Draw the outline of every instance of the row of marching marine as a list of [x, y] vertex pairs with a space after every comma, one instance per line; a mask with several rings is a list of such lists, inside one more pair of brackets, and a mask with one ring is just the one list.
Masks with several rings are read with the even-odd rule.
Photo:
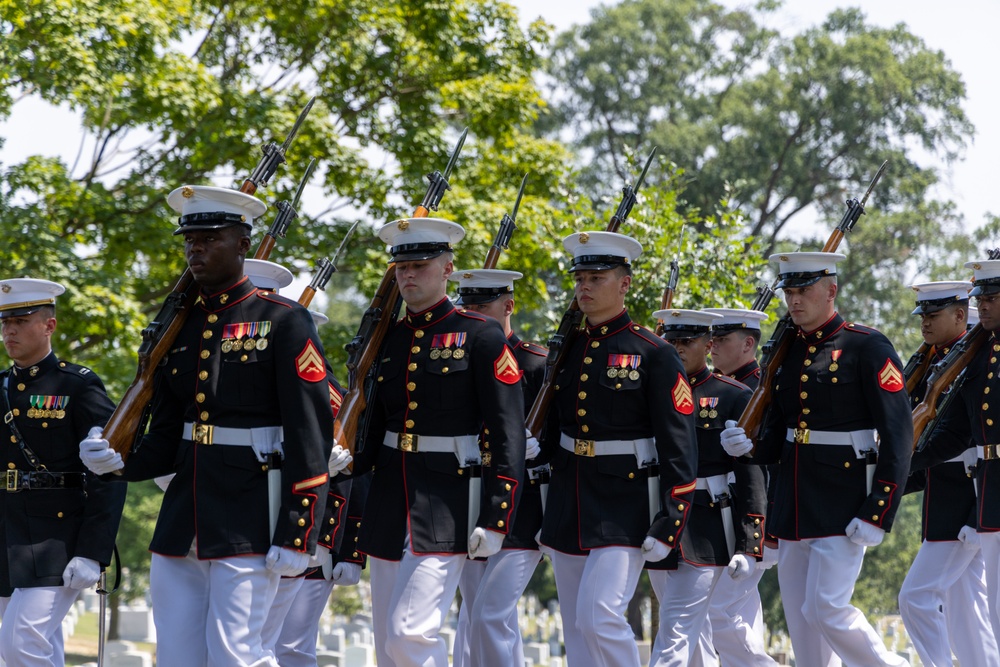
[[[915, 285], [928, 364], [964, 345], [970, 295], [978, 300], [980, 343], [911, 464], [914, 407], [925, 389], [908, 387], [901, 360], [885, 335], [837, 314], [837, 252], [802, 252], [773, 255], [789, 318], [783, 356], [762, 370], [755, 361], [765, 313], [741, 308], [656, 311], [660, 335], [631, 319], [625, 306], [641, 244], [615, 231], [581, 231], [564, 238], [580, 323], [548, 349], [519, 339], [511, 327], [518, 271], [454, 268], [453, 249], [466, 233], [457, 223], [423, 216], [394, 221], [379, 228], [405, 310], [389, 324], [378, 357], [354, 454], [333, 438], [346, 395], [325, 357], [316, 327], [326, 319], [279, 292], [292, 281], [287, 268], [249, 257], [253, 224], [266, 207], [250, 193], [188, 185], [169, 194], [194, 287], [179, 331], [156, 366], [148, 429], [123, 453], [103, 433], [115, 407], [94, 372], [55, 357], [56, 299], [67, 288], [41, 279], [0, 280], [0, 328], [12, 365], [1, 376], [6, 483], [0, 496], [0, 656], [9, 667], [63, 665], [62, 620], [80, 590], [95, 585], [110, 560], [128, 482], [155, 479], [165, 492], [152, 539], [150, 585], [160, 667], [315, 665], [318, 623], [334, 586], [357, 585], [368, 567], [378, 666], [448, 666], [450, 648], [440, 632], [459, 589], [462, 597], [454, 665], [525, 665], [516, 606], [543, 554], [551, 560], [559, 598], [567, 664], [621, 667], [641, 663], [625, 611], [645, 568], [661, 607], [649, 665], [769, 665], [757, 586], [763, 571], [775, 564], [796, 662], [801, 665], [904, 665], [850, 600], [867, 549], [882, 543], [906, 491], [924, 490], [924, 541], [899, 598], [903, 618], [924, 664], [997, 665], [1000, 510], [992, 505], [1000, 424], [989, 393], [1000, 385], [1000, 261], [973, 262], [974, 281]], [[756, 433], [738, 424], [763, 391], [770, 405]], [[549, 402], [538, 423], [535, 407], [547, 391]]]

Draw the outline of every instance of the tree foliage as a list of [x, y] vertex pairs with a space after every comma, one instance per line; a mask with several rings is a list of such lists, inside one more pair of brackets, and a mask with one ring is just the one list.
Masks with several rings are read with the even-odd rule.
[[[881, 162], [889, 158], [894, 174], [907, 177], [881, 185], [883, 199], [895, 209], [913, 216], [936, 179], [933, 169], [917, 166], [913, 147], [948, 161], [957, 157], [974, 130], [962, 107], [966, 87], [943, 53], [932, 50], [901, 23], [888, 29], [868, 25], [861, 10], [835, 10], [823, 24], [787, 38], [766, 27], [780, 4], [765, 1], [752, 10], [728, 10], [708, 0], [627, 0], [593, 10], [592, 21], [558, 36], [549, 70], [566, 95], [557, 108], [557, 129], [576, 128], [575, 145], [593, 156], [588, 172], [598, 178], [621, 168], [623, 146], [654, 142], [694, 177], [687, 191], [693, 203], [704, 208], [718, 200], [729, 183], [732, 187], [731, 204], [747, 212], [749, 234], [762, 237], [768, 251], [788, 224], [806, 209], [828, 212], [838, 208], [847, 190], [870, 177]], [[912, 174], [923, 174], [922, 188], [916, 188]]]

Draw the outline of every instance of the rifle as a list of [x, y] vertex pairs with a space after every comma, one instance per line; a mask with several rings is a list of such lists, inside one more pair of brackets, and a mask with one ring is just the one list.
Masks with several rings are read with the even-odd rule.
[[[930, 367], [925, 394], [920, 404], [915, 407], [912, 413], [914, 432], [914, 451], [922, 446], [932, 432], [939, 413], [943, 413], [945, 409], [959, 392], [965, 378], [965, 370], [977, 351], [982, 347], [990, 333], [977, 323], [972, 329], [967, 332], [942, 360]], [[952, 387], [939, 412], [938, 403], [941, 396], [948, 387]], [[997, 259], [1000, 255], [1000, 248], [988, 251], [988, 259]]]
[[486, 269], [495, 269], [502, 251], [507, 250], [513, 233], [517, 228], [515, 223], [517, 214], [525, 189], [528, 173], [526, 173], [522, 179], [518, 194], [513, 208], [510, 214], [505, 213], [501, 220], [497, 234], [488, 252], [483, 268]]
[[[772, 390], [775, 375], [787, 354], [795, 335], [795, 327], [787, 311], [779, 321], [770, 339], [762, 348], [761, 364], [762, 374], [760, 383], [753, 393], [739, 420], [739, 426], [743, 428], [748, 438], [754, 441], [758, 437], [765, 413], [772, 400]], [[862, 199], [849, 199], [846, 203], [847, 208], [841, 220], [823, 247], [822, 252], [832, 253], [836, 251], [844, 237], [851, 231], [859, 219], [865, 212], [865, 204], [888, 164], [886, 159], [876, 173]], [[777, 282], [772, 287], [760, 292], [753, 308], [757, 311], [757, 302], [770, 301]]]
[[[136, 375], [104, 429], [104, 436], [113, 450], [118, 452], [125, 462], [144, 431], [153, 391], [153, 380], [156, 369], [176, 339], [197, 297], [198, 289], [192, 289], [194, 279], [190, 270], [186, 268], [154, 319], [142, 332], [142, 340], [138, 352], [138, 365]], [[314, 99], [304, 108], [282, 146], [268, 144], [264, 149], [264, 156], [249, 178], [245, 180], [239, 191], [251, 195], [271, 177], [279, 164], [285, 162], [285, 152], [312, 106]], [[266, 259], [276, 235], [284, 236], [284, 231], [271, 227], [262, 243], [262, 248], [270, 238], [270, 245], [262, 256], [259, 250], [254, 256], [258, 259]]]
[[298, 300], [299, 304], [308, 308], [317, 291], [324, 291], [333, 274], [337, 271], [336, 264], [346, 246], [348, 240], [358, 225], [359, 221], [351, 226], [345, 235], [336, 253], [332, 262], [324, 257], [318, 261], [316, 271], [309, 285], [303, 291]]
[[[575, 296], [561, 319], [558, 329], [548, 342], [549, 349], [542, 383], [526, 419], [526, 427], [536, 438], [540, 436], [548, 410], [554, 394], [554, 379], [565, 362], [566, 356], [581, 328], [583, 321], [583, 316]], [[657, 149], [655, 146], [651, 151], [634, 187], [629, 184], [624, 185], [622, 199], [607, 225], [606, 232], [616, 232], [627, 219], [636, 201], [636, 195], [643, 182]]]
[[[390, 327], [397, 319], [402, 302], [395, 276], [395, 262], [390, 261], [382, 280], [361, 320], [357, 334], [345, 347], [347, 352], [348, 386], [334, 424], [334, 440], [353, 455], [356, 449], [357, 433], [365, 431], [361, 427], [361, 418], [376, 387], [373, 378], [376, 373], [386, 335]], [[416, 208], [413, 217], [427, 217], [430, 211], [436, 211], [445, 191], [449, 189], [448, 179], [464, 144], [469, 129], [465, 128], [450, 157], [444, 173], [436, 171], [428, 175], [429, 186], [421, 204]]]
[[[675, 255], [670, 264], [670, 272], [666, 286], [661, 297], [660, 310], [665, 310], [670, 309], [679, 279], [679, 265], [678, 254]], [[664, 332], [664, 320], [658, 318], [655, 333], [657, 337], [662, 337]]]

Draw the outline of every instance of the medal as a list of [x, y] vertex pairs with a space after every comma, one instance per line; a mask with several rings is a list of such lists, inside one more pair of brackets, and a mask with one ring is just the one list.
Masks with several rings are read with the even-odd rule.
[[221, 347], [222, 353], [227, 353], [231, 351], [233, 347], [233, 342], [231, 339], [227, 339], [222, 342]]
[[460, 348], [459, 348], [455, 350], [454, 349], [453, 355], [452, 355], [454, 359], [459, 360], [465, 357], [465, 353], [464, 349]]
[[710, 418], [714, 418], [718, 416], [718, 412], [717, 411], [713, 409], [708, 412], [709, 419]]
[[267, 348], [268, 344], [269, 344], [267, 338], [262, 338], [256, 341], [256, 348], [258, 351], [262, 351]]
[[451, 349], [450, 348], [446, 348], [442, 350], [441, 351], [440, 357], [443, 359], [447, 359], [451, 358], [453, 353]]
[[26, 415], [29, 418], [34, 418], [36, 417], [36, 413], [37, 411], [33, 408], [29, 408]]
[[435, 360], [439, 359], [442, 355], [441, 350], [437, 348], [435, 348], [430, 351], [429, 355], [430, 359]]
[[256, 339], [250, 338], [245, 341], [244, 346], [244, 351], [251, 351], [255, 350], [256, 346]]
[[836, 362], [830, 364], [829, 369], [830, 371], [834, 371], [838, 370], [839, 366]]
[[65, 417], [65, 411], [63, 410], [59, 410], [55, 411], [55, 418], [60, 419], [66, 418]]
[[704, 418], [708, 417], [709, 413], [707, 409], [702, 409], [699, 413], [699, 417]]
[[617, 369], [615, 368], [608, 368], [607, 371], [607, 376], [612, 379], [617, 378]]
[[617, 377], [623, 379], [627, 377], [628, 377], [629, 372], [627, 368], [621, 368], [617, 370]]
[[637, 370], [631, 370], [628, 375], [629, 379], [633, 381], [637, 381], [638, 380], [640, 376]]
[[242, 350], [243, 346], [243, 342], [239, 339], [234, 339], [232, 346], [232, 351], [238, 352]]

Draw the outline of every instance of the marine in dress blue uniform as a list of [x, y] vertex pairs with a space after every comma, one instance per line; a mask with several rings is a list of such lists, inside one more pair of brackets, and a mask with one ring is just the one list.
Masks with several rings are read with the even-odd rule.
[[[158, 640], [158, 665], [277, 665], [273, 652], [262, 645], [262, 629], [280, 577], [303, 571], [316, 547], [323, 504], [327, 494], [333, 425], [322, 345], [307, 309], [269, 290], [258, 290], [242, 271], [253, 219], [264, 213], [265, 205], [249, 195], [220, 188], [185, 186], [168, 195], [168, 204], [181, 213], [177, 234], [184, 234], [186, 257], [200, 294], [156, 376], [150, 426], [122, 469], [123, 477], [131, 482], [176, 473], [166, 490], [152, 540], [151, 593]], [[108, 451], [104, 440], [95, 437], [81, 444], [81, 453], [90, 468], [103, 473], [121, 466], [119, 455]], [[277, 515], [272, 526], [269, 472], [277, 464], [281, 469]]]
[[[797, 662], [812, 665], [831, 665], [834, 652], [849, 664], [900, 665], [906, 661], [890, 653], [862, 613], [850, 604], [850, 596], [867, 547], [879, 544], [892, 523], [902, 497], [912, 444], [912, 422], [899, 359], [889, 340], [873, 329], [845, 321], [836, 312], [836, 265], [845, 255], [809, 252], [774, 255], [770, 260], [779, 263], [779, 284], [797, 332], [774, 378], [773, 397], [752, 460], [762, 464], [779, 463], [770, 531], [779, 539], [778, 572], [784, 609]], [[735, 426], [723, 432], [723, 447], [736, 456], [752, 449], [741, 429]]]
[[[450, 247], [465, 235], [461, 226], [441, 219], [416, 218], [392, 222], [380, 228], [379, 236], [391, 246], [400, 293], [406, 304], [406, 314], [390, 328], [382, 350], [363, 448], [357, 456], [356, 470], [374, 469], [359, 534], [359, 550], [369, 556], [377, 663], [381, 665], [447, 665], [449, 648], [439, 634], [468, 556], [488, 557], [499, 550], [514, 521], [524, 473], [525, 438], [521, 370], [498, 322], [455, 307], [446, 297], [447, 279], [453, 272]], [[471, 478], [481, 470], [480, 434], [490, 454], [491, 475], [482, 476], [482, 496], [470, 494]], [[470, 515], [470, 500], [480, 505], [478, 512]]]
[[564, 245], [572, 255], [577, 303], [586, 317], [584, 330], [575, 338], [554, 381], [555, 392], [541, 441], [543, 452], [551, 461], [551, 480], [541, 534], [541, 544], [551, 549], [569, 664], [639, 665], [638, 651], [624, 613], [640, 576], [645, 556], [662, 558], [679, 543], [694, 497], [697, 457], [691, 388], [675, 349], [630, 319], [623, 302], [631, 283], [631, 262], [641, 254], [641, 245], [630, 237], [608, 232], [582, 232], [564, 238]]
[[[976, 509], [974, 476], [978, 452], [971, 439], [968, 448], [954, 459], [917, 472], [910, 476], [904, 492], [923, 491], [922, 544], [899, 591], [900, 614], [923, 664], [938, 666], [951, 665], [953, 651], [961, 664], [1000, 665], [1000, 653], [989, 620], [984, 564], [976, 528]], [[931, 366], [941, 360], [966, 332], [971, 281], [940, 281], [912, 285], [917, 294], [916, 307], [912, 314], [920, 316], [922, 332]], [[909, 396], [914, 409], [923, 399], [926, 391], [926, 374]]]
[[[777, 562], [777, 540], [767, 540], [767, 522], [763, 521], [764, 535], [763, 557], [749, 575], [739, 580], [724, 576], [719, 577], [710, 599], [709, 623], [703, 624], [697, 647], [691, 655], [690, 667], [707, 667], [721, 663], [765, 667], [777, 664], [765, 650], [763, 614], [758, 585], [765, 570]], [[758, 386], [761, 374], [756, 355], [761, 336], [761, 323], [767, 320], [767, 314], [756, 310], [728, 308], [706, 308], [706, 312], [721, 316], [711, 322], [712, 344], [710, 354], [714, 372], [745, 385], [752, 390]], [[769, 465], [765, 470], [765, 477], [770, 481], [777, 469]], [[773, 484], [768, 484], [768, 508], [773, 500]], [[730, 483], [735, 482], [734, 475], [730, 474]]]
[[1000, 260], [983, 260], [967, 263], [964, 267], [973, 269], [974, 286], [969, 295], [976, 300], [981, 326], [989, 333], [986, 342], [971, 358], [966, 368], [964, 380], [954, 400], [938, 413], [938, 421], [924, 447], [913, 455], [912, 467], [915, 472], [960, 456], [966, 450], [970, 439], [976, 444], [978, 460], [976, 468], [978, 533], [984, 561], [989, 603], [990, 620], [995, 636], [1000, 636], [1000, 577], [1000, 459], [997, 445], [1000, 441], [1000, 419], [997, 402], [989, 395], [1000, 390], [1000, 286]]
[[[513, 527], [504, 539], [502, 550], [485, 560], [473, 560], [465, 564], [459, 586], [462, 598], [453, 654], [454, 667], [497, 664], [524, 664], [523, 645], [518, 622], [517, 605], [541, 557], [535, 538], [541, 527], [543, 512], [543, 487], [547, 487], [548, 465], [537, 460], [539, 447], [536, 440], [526, 433], [527, 442], [525, 477]], [[529, 411], [543, 380], [547, 349], [519, 339], [511, 326], [511, 317], [515, 309], [514, 282], [522, 277], [520, 272], [491, 269], [456, 270], [450, 279], [459, 283], [455, 305], [498, 321], [502, 326], [523, 374], [521, 382], [525, 412]], [[493, 474], [489, 449], [481, 451], [484, 477]]]
[[711, 346], [712, 325], [721, 315], [702, 311], [674, 309], [654, 312], [653, 316], [664, 323], [663, 337], [677, 349], [693, 391], [699, 456], [697, 484], [688, 525], [682, 536], [679, 550], [675, 550], [663, 561], [647, 564], [651, 583], [660, 603], [660, 626], [653, 646], [651, 666], [688, 665], [696, 652], [700, 635], [707, 622], [711, 598], [724, 568], [729, 568], [726, 579], [745, 580], [752, 575], [762, 554], [766, 498], [764, 474], [760, 467], [736, 461], [722, 449], [720, 435], [727, 420], [739, 419], [752, 393], [745, 385], [713, 373], [707, 367], [706, 356]]
[[66, 290], [62, 285], [41, 279], [0, 280], [0, 333], [12, 365], [0, 373], [0, 414], [5, 415], [0, 427], [5, 467], [0, 489], [0, 563], [0, 656], [9, 667], [63, 665], [62, 621], [79, 592], [97, 582], [101, 569], [109, 564], [125, 499], [126, 485], [102, 480], [86, 472], [79, 456], [78, 443], [94, 427], [102, 427], [115, 409], [100, 379], [91, 369], [58, 359], [50, 345], [56, 326], [55, 298]]

